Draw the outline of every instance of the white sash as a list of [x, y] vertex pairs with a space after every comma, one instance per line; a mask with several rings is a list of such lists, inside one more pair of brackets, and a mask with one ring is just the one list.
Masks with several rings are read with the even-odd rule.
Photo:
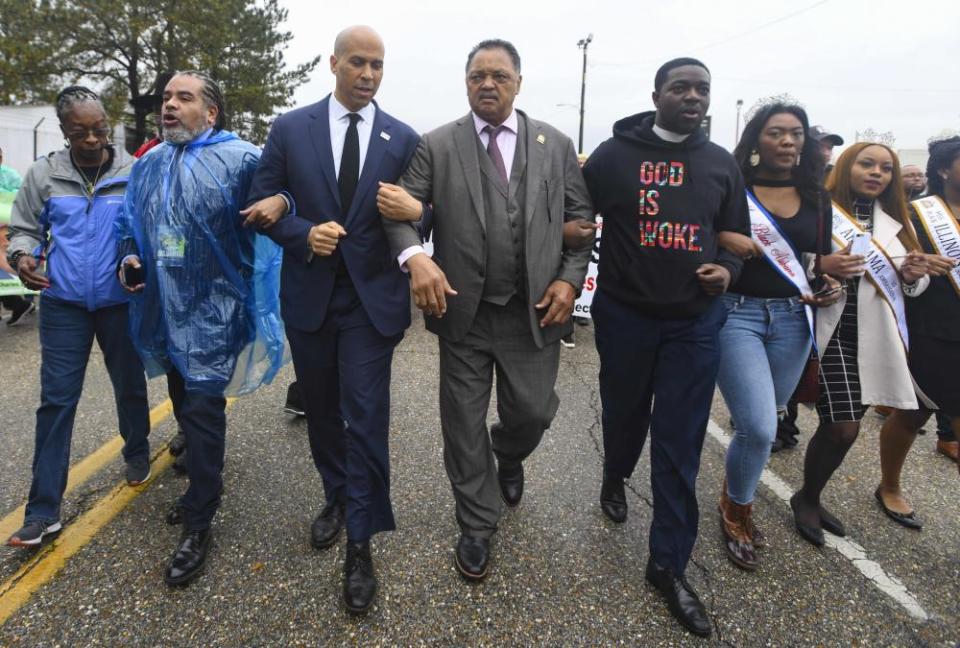
[[959, 264], [947, 275], [956, 291], [960, 297], [960, 229], [956, 220], [945, 203], [938, 196], [928, 196], [912, 202], [922, 225], [937, 254], [951, 258]]
[[[904, 347], [909, 350], [909, 338], [906, 319], [905, 300], [897, 268], [886, 252], [873, 236], [871, 237], [869, 250], [865, 256], [866, 275], [893, 312]], [[842, 249], [852, 242], [855, 234], [865, 232], [847, 213], [834, 202], [832, 206], [833, 210], [833, 221], [832, 230], [835, 251]]]
[[[751, 193], [746, 191], [751, 226], [752, 238], [762, 249], [766, 259], [780, 275], [796, 287], [801, 295], [811, 295], [812, 290], [807, 280], [804, 268], [788, 239], [779, 228], [774, 219]], [[805, 304], [805, 309], [809, 328], [813, 338], [814, 318], [812, 307]]]

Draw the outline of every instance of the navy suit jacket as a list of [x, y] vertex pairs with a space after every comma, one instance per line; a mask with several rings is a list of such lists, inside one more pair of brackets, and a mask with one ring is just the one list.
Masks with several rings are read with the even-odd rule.
[[[337, 254], [341, 254], [364, 308], [378, 332], [385, 336], [397, 335], [410, 325], [409, 283], [391, 252], [376, 204], [378, 181], [396, 183], [408, 164], [420, 139], [410, 127], [377, 108], [366, 155], [349, 213], [342, 212], [330, 138], [329, 95], [320, 102], [283, 114], [273, 123], [249, 193], [250, 202], [283, 192], [293, 199], [291, 212], [263, 232], [284, 248], [280, 291], [282, 315], [287, 326], [307, 332], [316, 331], [323, 324], [335, 280]], [[341, 224], [348, 234], [340, 240], [334, 256], [309, 256], [308, 234], [312, 226], [332, 220]]]

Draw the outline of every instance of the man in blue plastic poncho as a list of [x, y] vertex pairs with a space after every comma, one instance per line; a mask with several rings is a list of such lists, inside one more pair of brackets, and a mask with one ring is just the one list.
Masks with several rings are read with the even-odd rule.
[[226, 421], [225, 395], [245, 393], [270, 380], [282, 363], [284, 341], [278, 299], [280, 251], [276, 245], [242, 226], [241, 210], [260, 154], [257, 148], [222, 129], [224, 104], [221, 90], [209, 77], [195, 71], [176, 74], [164, 89], [162, 114], [165, 140], [136, 163], [130, 176], [121, 239], [119, 278], [128, 290], [137, 293], [131, 301], [130, 323], [132, 339], [151, 377], [166, 372], [170, 389], [179, 391], [177, 418], [186, 436], [190, 485], [169, 520], [182, 519], [183, 532], [164, 576], [169, 585], [187, 584], [201, 571], [211, 542], [211, 523], [220, 502]]

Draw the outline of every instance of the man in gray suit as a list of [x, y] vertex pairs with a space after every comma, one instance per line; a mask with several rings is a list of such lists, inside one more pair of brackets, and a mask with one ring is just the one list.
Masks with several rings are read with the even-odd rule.
[[[416, 304], [425, 312], [426, 327], [439, 337], [440, 375], [440, 407], [446, 468], [453, 488], [461, 534], [455, 554], [457, 567], [467, 580], [484, 579], [489, 559], [489, 540], [496, 530], [501, 511], [500, 496], [508, 506], [517, 506], [523, 493], [523, 460], [534, 451], [560, 405], [554, 389], [559, 365], [559, 339], [572, 331], [571, 312], [585, 276], [591, 246], [563, 249], [564, 221], [593, 220], [594, 214], [571, 140], [555, 129], [512, 108], [521, 83], [519, 55], [513, 45], [503, 40], [486, 40], [474, 47], [467, 59], [466, 84], [471, 113], [424, 136], [399, 185], [382, 185], [377, 199], [390, 242], [402, 266], [409, 271]], [[419, 220], [426, 204], [432, 204], [433, 259], [424, 253], [413, 221]], [[496, 376], [498, 421], [488, 432], [486, 421], [494, 372]]]

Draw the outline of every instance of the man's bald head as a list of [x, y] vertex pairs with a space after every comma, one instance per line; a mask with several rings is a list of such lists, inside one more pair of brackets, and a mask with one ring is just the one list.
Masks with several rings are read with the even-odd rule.
[[367, 26], [358, 25], [345, 29], [338, 34], [335, 42], [334, 53], [330, 58], [330, 68], [336, 79], [335, 98], [352, 113], [361, 110], [371, 102], [379, 87], [383, 73], [384, 46], [381, 38], [373, 29]]
[[379, 46], [379, 50], [383, 51], [384, 47], [382, 39], [374, 29], [365, 25], [356, 25], [344, 29], [337, 35], [334, 45], [334, 56], [338, 58], [342, 57], [354, 40], [358, 40], [367, 45]]

